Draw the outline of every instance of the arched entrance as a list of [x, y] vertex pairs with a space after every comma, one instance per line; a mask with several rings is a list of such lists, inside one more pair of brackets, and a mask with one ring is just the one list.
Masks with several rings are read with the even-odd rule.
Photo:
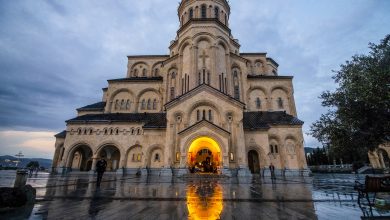
[[98, 153], [99, 158], [103, 157], [105, 158], [107, 162], [107, 166], [106, 171], [116, 171], [119, 167], [120, 156], [120, 152], [117, 147], [116, 147], [112, 145], [106, 145], [108, 146], [104, 146], [99, 152], [99, 155]]
[[248, 165], [251, 172], [252, 173], [259, 173], [260, 171], [259, 157], [257, 151], [253, 150], [252, 150], [248, 152]]
[[199, 137], [192, 142], [189, 148], [188, 153], [188, 163], [191, 173], [197, 172], [208, 173], [217, 173], [218, 167], [222, 165], [221, 149], [216, 141], [211, 138], [207, 137]]
[[70, 158], [70, 167], [72, 171], [89, 171], [91, 170], [92, 162], [92, 151], [90, 147], [86, 145], [79, 145], [81, 146], [77, 146], [73, 151]]

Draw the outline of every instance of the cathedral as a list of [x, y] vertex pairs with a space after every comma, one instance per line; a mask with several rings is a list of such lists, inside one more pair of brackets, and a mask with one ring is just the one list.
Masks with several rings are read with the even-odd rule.
[[102, 88], [102, 101], [77, 109], [77, 117], [66, 121], [66, 130], [56, 135], [55, 151], [53, 159], [53, 172], [93, 172], [97, 161], [103, 156], [108, 163], [108, 171], [123, 174], [131, 174], [173, 176], [187, 175], [191, 173], [212, 173], [230, 176], [250, 176], [254, 174], [270, 175], [269, 166], [274, 165], [276, 175], [308, 175], [308, 170], [304, 152], [302, 127], [303, 122], [297, 118], [292, 81], [293, 77], [279, 75], [277, 62], [265, 53], [246, 53], [240, 51], [240, 43], [233, 36], [229, 27], [230, 6], [227, 0], [181, 0], [178, 9], [179, 26], [175, 39], [169, 43], [169, 55], [144, 55], [128, 56], [127, 71], [124, 78], [108, 80], [107, 88]]

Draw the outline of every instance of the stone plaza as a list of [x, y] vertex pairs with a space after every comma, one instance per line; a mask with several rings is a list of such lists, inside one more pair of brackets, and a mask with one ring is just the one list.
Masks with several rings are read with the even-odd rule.
[[[285, 178], [278, 176], [273, 181], [268, 177], [263, 178], [256, 175], [249, 177], [234, 177], [191, 175], [184, 177], [141, 176], [131, 175], [119, 175], [107, 173], [104, 177], [100, 190], [96, 188], [96, 175], [75, 174], [67, 175], [61, 175], [39, 174], [28, 179], [27, 184], [32, 185], [37, 191], [37, 200], [34, 206], [29, 206], [0, 213], [3, 219], [240, 219], [360, 219], [364, 214], [357, 204], [357, 193], [353, 188], [355, 180], [363, 181], [365, 177], [346, 174], [317, 174], [312, 177], [293, 177]], [[2, 171], [0, 186], [12, 186], [15, 173], [8, 171]], [[384, 216], [390, 218], [390, 212], [374, 209], [374, 216]]]

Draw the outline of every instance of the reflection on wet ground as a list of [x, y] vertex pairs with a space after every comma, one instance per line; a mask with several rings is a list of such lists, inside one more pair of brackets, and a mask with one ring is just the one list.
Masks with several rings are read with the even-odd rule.
[[[363, 180], [364, 176], [358, 177], [351, 175], [316, 175], [310, 178], [290, 178], [286, 179], [278, 178], [274, 181], [268, 178], [261, 179], [258, 175], [251, 178], [185, 178], [149, 176], [150, 177], [121, 176], [105, 174], [100, 189], [96, 188], [95, 175], [78, 175], [54, 176], [41, 174], [28, 179], [28, 183], [37, 189], [38, 200], [31, 212], [30, 219], [171, 219], [310, 219], [358, 219], [363, 215], [356, 202], [357, 195], [353, 188], [355, 179]], [[377, 215], [389, 215], [389, 212], [376, 212]], [[0, 180], [1, 187], [8, 181]], [[9, 214], [7, 219], [11, 219], [13, 214]]]

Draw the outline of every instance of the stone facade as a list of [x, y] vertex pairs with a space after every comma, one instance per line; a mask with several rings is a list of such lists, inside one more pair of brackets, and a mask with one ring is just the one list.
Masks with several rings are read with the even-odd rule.
[[132, 173], [137, 172], [164, 175], [182, 175], [194, 170], [201, 171], [207, 170], [201, 160], [209, 160], [213, 171], [230, 175], [248, 175], [261, 172], [272, 163], [278, 172], [283, 171], [286, 175], [307, 174], [307, 167], [303, 146], [302, 122], [297, 117], [291, 76], [279, 76], [278, 71], [278, 64], [265, 53], [241, 53], [239, 41], [233, 38], [229, 25], [230, 7], [226, 0], [183, 0], [178, 9], [180, 24], [176, 39], [170, 42], [169, 55], [128, 56], [128, 61], [126, 78], [108, 80], [108, 87], [104, 88], [102, 101], [79, 109], [77, 117], [67, 121], [66, 131], [56, 135], [56, 141], [53, 168], [58, 171], [86, 171], [93, 170], [97, 159], [103, 156], [107, 158], [109, 171]]

